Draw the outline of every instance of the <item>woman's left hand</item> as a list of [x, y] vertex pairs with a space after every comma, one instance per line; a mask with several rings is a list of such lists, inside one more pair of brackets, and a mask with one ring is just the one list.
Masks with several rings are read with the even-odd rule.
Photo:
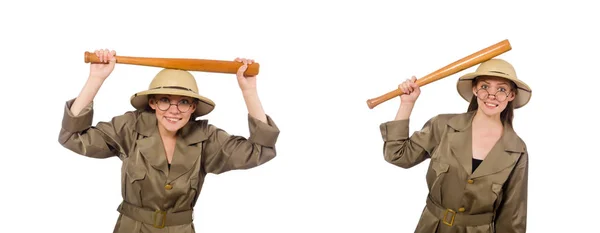
[[244, 64], [238, 69], [237, 73], [237, 77], [238, 83], [242, 91], [242, 92], [249, 91], [255, 91], [256, 89], [256, 76], [244, 76], [244, 73], [247, 69], [248, 65], [254, 63], [254, 60], [250, 59], [240, 58], [236, 58], [235, 61], [237, 62], [241, 62]]

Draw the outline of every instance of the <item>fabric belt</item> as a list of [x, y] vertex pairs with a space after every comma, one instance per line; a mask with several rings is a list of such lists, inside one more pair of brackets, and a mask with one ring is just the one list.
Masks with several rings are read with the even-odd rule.
[[472, 226], [485, 225], [493, 222], [494, 213], [486, 213], [474, 215], [470, 215], [461, 213], [457, 213], [457, 211], [450, 209], [443, 208], [436, 204], [429, 198], [427, 198], [427, 209], [435, 216], [439, 219], [446, 225], [451, 226], [455, 225]]
[[193, 222], [193, 210], [190, 210], [181, 212], [173, 213], [160, 210], [152, 211], [153, 210], [144, 209], [126, 202], [122, 202], [119, 206], [118, 211], [122, 214], [134, 220], [145, 223], [151, 225], [156, 228], [163, 228], [169, 226], [188, 224]]

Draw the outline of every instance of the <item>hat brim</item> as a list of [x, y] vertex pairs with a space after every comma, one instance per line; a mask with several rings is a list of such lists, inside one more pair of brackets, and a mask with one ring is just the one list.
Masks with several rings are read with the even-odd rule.
[[143, 91], [137, 93], [132, 96], [130, 100], [132, 106], [138, 110], [145, 109], [148, 105], [148, 95], [156, 95], [160, 94], [169, 95], [176, 95], [189, 97], [198, 99], [199, 100], [197, 104], [196, 109], [194, 113], [198, 116], [202, 116], [207, 114], [211, 112], [215, 107], [215, 103], [210, 99], [206, 97], [200, 95], [188, 90], [177, 89], [173, 88], [161, 88], [159, 89], [155, 89]]
[[532, 95], [532, 91], [530, 87], [524, 82], [520, 80], [507, 75], [501, 73], [491, 72], [475, 72], [464, 75], [460, 77], [457, 83], [457, 90], [462, 98], [469, 102], [473, 98], [472, 80], [480, 76], [488, 76], [502, 78], [509, 80], [513, 82], [517, 85], [518, 91], [516, 98], [512, 101], [515, 109], [521, 108], [527, 104], [530, 100]]

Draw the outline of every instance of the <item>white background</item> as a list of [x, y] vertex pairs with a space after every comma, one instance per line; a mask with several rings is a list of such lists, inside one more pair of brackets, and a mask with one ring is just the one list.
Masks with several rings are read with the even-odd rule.
[[[537, 2], [481, 1], [333, 1], [234, 1], [230, 0], [158, 3], [147, 1], [106, 1], [3, 1], [0, 7], [1, 36], [0, 51], [2, 110], [0, 123], [4, 138], [1, 142], [1, 232], [111, 232], [118, 215], [116, 209], [121, 200], [119, 187], [120, 161], [116, 158], [100, 160], [79, 156], [61, 147], [57, 141], [65, 101], [77, 96], [88, 75], [90, 65], [83, 62], [84, 51], [105, 48], [117, 50], [117, 55], [231, 60], [238, 56], [252, 58], [262, 65], [258, 79], [259, 95], [267, 112], [282, 130], [277, 144], [278, 156], [267, 164], [255, 169], [208, 176], [196, 207], [195, 222], [198, 232], [413, 232], [424, 204], [426, 193], [425, 173], [428, 161], [407, 171], [384, 162], [379, 124], [394, 118], [399, 102], [398, 97], [369, 110], [365, 101], [390, 91], [411, 75], [423, 76], [443, 66], [504, 39], [509, 39], [513, 49], [498, 57], [508, 60], [516, 67], [518, 76], [533, 87], [533, 96], [528, 106], [515, 112], [515, 128], [528, 146], [530, 161], [528, 232], [582, 232], [596, 228], [598, 216], [598, 194], [592, 190], [598, 185], [598, 116], [590, 113], [598, 107], [598, 24], [598, 9], [578, 1], [541, 1]], [[233, 134], [248, 136], [245, 106], [234, 75], [195, 72], [202, 93], [217, 102], [216, 110], [205, 118]], [[95, 123], [132, 109], [128, 98], [134, 93], [145, 89], [159, 68], [118, 65], [95, 99]], [[456, 92], [456, 80], [461, 75], [475, 70], [471, 68], [423, 87], [421, 96], [411, 118], [411, 133], [436, 114], [465, 111], [468, 105]]]

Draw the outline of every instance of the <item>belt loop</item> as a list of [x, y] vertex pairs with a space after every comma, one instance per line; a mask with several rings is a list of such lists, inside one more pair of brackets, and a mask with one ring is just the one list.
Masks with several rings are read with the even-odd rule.
[[120, 212], [122, 211], [123, 207], [123, 202], [121, 202], [118, 206], [117, 211]]

